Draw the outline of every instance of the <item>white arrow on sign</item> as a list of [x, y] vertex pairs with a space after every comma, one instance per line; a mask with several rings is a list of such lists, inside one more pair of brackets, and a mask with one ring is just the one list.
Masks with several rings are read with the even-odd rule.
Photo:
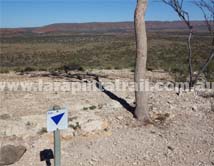
[[68, 128], [68, 111], [65, 109], [62, 109], [58, 110], [51, 110], [47, 112], [47, 131], [50, 132], [54, 131], [58, 129], [60, 129], [60, 130]]

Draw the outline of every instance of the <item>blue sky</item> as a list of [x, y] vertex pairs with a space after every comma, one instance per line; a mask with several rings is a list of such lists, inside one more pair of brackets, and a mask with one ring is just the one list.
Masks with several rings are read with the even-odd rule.
[[[128, 21], [133, 21], [133, 15], [136, 4], [136, 0], [0, 0], [0, 27], [11, 27], [32, 27], [45, 25], [55, 23], [85, 22], [105, 22]], [[159, 0], [149, 0], [149, 2], [146, 16], [146, 20], [154, 20], [167, 21], [178, 20], [177, 15], [169, 7], [164, 4]], [[199, 20], [203, 18], [200, 11], [193, 5], [190, 1], [186, 0], [185, 8], [190, 11], [190, 16], [192, 20]]]

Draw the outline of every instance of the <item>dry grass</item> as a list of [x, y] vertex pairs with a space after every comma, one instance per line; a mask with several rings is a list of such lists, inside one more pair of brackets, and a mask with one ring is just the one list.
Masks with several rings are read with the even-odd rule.
[[[1, 45], [0, 60], [0, 71], [5, 73], [11, 70], [20, 71], [25, 70], [30, 67], [33, 70], [54, 70], [62, 68], [65, 65], [76, 65], [80, 66], [84, 69], [94, 68], [101, 69], [116, 69], [129, 68], [133, 69], [135, 64], [135, 45], [134, 34], [110, 34], [84, 34], [86, 35], [78, 34], [58, 35], [34, 36], [28, 35], [24, 36], [7, 38], [0, 38]], [[186, 44], [186, 34], [169, 32], [161, 33], [148, 33], [148, 43], [149, 47], [148, 54], [148, 64], [147, 68], [150, 70], [157, 69], [163, 69], [169, 72], [176, 77], [177, 80], [185, 80], [188, 74], [188, 66]], [[199, 70], [200, 65], [204, 62], [209, 52], [209, 46], [210, 40], [207, 34], [198, 34], [200, 35], [193, 38], [193, 60], [194, 64], [193, 66], [195, 71]], [[208, 67], [208, 68], [205, 72], [207, 79], [214, 80], [214, 61]]]

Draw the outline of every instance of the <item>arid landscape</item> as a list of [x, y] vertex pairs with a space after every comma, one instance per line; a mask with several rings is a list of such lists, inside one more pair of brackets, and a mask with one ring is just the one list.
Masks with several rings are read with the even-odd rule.
[[[124, 91], [112, 91], [111, 95], [98, 90], [94, 92], [77, 92], [73, 93], [69, 91], [49, 91], [44, 92], [20, 91], [15, 92], [5, 91], [0, 92], [1, 99], [0, 101], [1, 145], [21, 145], [26, 147], [26, 151], [22, 158], [13, 165], [19, 166], [30, 165], [35, 166], [46, 165], [40, 161], [39, 152], [44, 149], [53, 148], [53, 134], [46, 131], [46, 113], [49, 108], [54, 105], [61, 105], [67, 107], [69, 111], [69, 129], [65, 130], [61, 133], [62, 143], [62, 166], [79, 165], [85, 166], [94, 165], [98, 166], [103, 165], [108, 166], [112, 165], [125, 166], [133, 165], [142, 166], [150, 165], [154, 166], [165, 165], [178, 166], [183, 165], [206, 166], [210, 166], [214, 165], [214, 119], [213, 90], [189, 92], [183, 92], [178, 96], [175, 91], [148, 92], [149, 98], [149, 111], [154, 123], [143, 127], [124, 106], [120, 99], [124, 99], [130, 106], [134, 106], [134, 92]], [[24, 74], [15, 73], [1, 74], [0, 81], [17, 82], [37, 82], [39, 80], [46, 82], [74, 82], [78, 84], [85, 84], [86, 80], [88, 85], [93, 85], [97, 83], [92, 77], [88, 76], [81, 80], [76, 78], [60, 77], [48, 74], [48, 72], [28, 72]], [[107, 81], [113, 83], [117, 80], [126, 81], [133, 81], [133, 73], [129, 70], [92, 70], [91, 72], [100, 76], [100, 81], [104, 86]], [[151, 87], [158, 81], [165, 82], [175, 80], [167, 73], [157, 71], [147, 73], [147, 77], [150, 81]], [[80, 74], [86, 74], [86, 72], [77, 72]], [[113, 94], [118, 97], [112, 97]]]
[[[27, 31], [23, 28], [13, 29], [0, 29], [1, 36], [0, 40], [1, 44], [0, 60], [0, 72], [5, 73], [9, 72], [10, 70], [19, 72], [22, 71], [31, 71], [36, 70], [47, 71], [64, 70], [64, 66], [68, 66], [72, 69], [82, 70], [93, 69], [121, 69], [128, 68], [133, 70], [135, 65], [135, 59], [136, 51], [134, 30], [132, 22], [128, 23], [101, 23], [79, 24], [56, 24], [39, 28], [32, 28]], [[182, 22], [147, 22], [148, 32], [148, 55], [147, 70], [163, 70], [170, 73], [172, 75], [179, 81], [186, 81], [188, 74], [188, 60], [187, 56], [188, 52], [186, 48], [188, 31], [187, 30]], [[205, 30], [205, 24], [202, 20], [197, 22], [193, 22], [195, 32], [192, 43], [193, 57], [193, 67], [194, 71], [198, 71], [202, 64], [205, 62], [211, 47], [210, 45], [212, 38]], [[214, 62], [212, 61], [204, 72], [207, 79], [211, 81], [214, 80]]]
[[[135, 107], [135, 96], [134, 91], [124, 90], [124, 91], [108, 89], [105, 85], [116, 81], [127, 82], [133, 82], [136, 50], [133, 22], [123, 22], [121, 23], [96, 23], [74, 24], [55, 24], [42, 27], [28, 28], [0, 29], [0, 47], [1, 45], [0, 60], [0, 140], [1, 147], [8, 145], [21, 146], [16, 153], [8, 151], [1, 155], [0, 165], [5, 165], [13, 163], [14, 166], [23, 166], [27, 165], [38, 166], [45, 165], [45, 161], [41, 163], [39, 153], [45, 149], [53, 148], [53, 134], [46, 131], [46, 112], [55, 105], [68, 108], [69, 113], [69, 128], [61, 132], [62, 146], [62, 166], [102, 166], [194, 166], [214, 166], [214, 93], [213, 86], [202, 91], [198, 89], [192, 91], [184, 90], [180, 92], [174, 90], [148, 91], [149, 113], [153, 122], [145, 126], [135, 119], [132, 112]], [[188, 81], [188, 65], [186, 44], [187, 36], [187, 30], [182, 22], [147, 22], [148, 34], [148, 51], [147, 78], [151, 87], [155, 87], [158, 82], [164, 85], [181, 81]], [[192, 22], [196, 30], [192, 46], [193, 50], [194, 71], [198, 71], [205, 58], [210, 47], [211, 38], [205, 30], [205, 24], [201, 21]], [[50, 84], [74, 83], [77, 87], [85, 85], [90, 86], [95, 86], [95, 91], [78, 91], [49, 89], [48, 91], [35, 89], [39, 82]], [[214, 81], [214, 61], [212, 61], [200, 79], [201, 83]], [[17, 89], [4, 88], [5, 83], [14, 83], [19, 85]], [[35, 85], [30, 89], [22, 89], [21, 83]], [[103, 85], [104, 91], [96, 88], [96, 84]]]

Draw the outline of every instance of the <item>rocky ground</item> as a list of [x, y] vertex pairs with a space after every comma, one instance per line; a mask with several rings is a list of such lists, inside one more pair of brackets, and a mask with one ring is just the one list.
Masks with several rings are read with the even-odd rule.
[[[14, 166], [23, 166], [27, 165], [38, 166], [45, 165], [45, 163], [40, 161], [39, 154], [42, 149], [53, 148], [53, 137], [52, 133], [47, 133], [46, 128], [46, 111], [54, 105], [58, 105], [69, 108], [69, 128], [61, 132], [62, 138], [62, 166], [70, 166], [74, 165], [78, 166], [113, 166], [128, 166], [132, 165], [141, 166], [210, 166], [214, 165], [214, 121], [213, 100], [212, 95], [202, 95], [198, 92], [184, 92], [178, 96], [175, 91], [158, 91], [148, 92], [149, 100], [149, 109], [151, 117], [155, 123], [152, 125], [143, 126], [136, 121], [131, 113], [122, 106], [118, 99], [124, 99], [130, 106], [134, 106], [134, 93], [127, 91], [111, 91], [117, 98], [108, 95], [98, 90], [95, 92], [80, 92], [72, 93], [69, 91], [48, 91], [44, 92], [40, 91], [18, 91], [14, 92], [8, 91], [0, 91], [0, 144], [2, 148], [7, 145], [24, 146], [26, 150], [22, 157], [15, 162]], [[46, 82], [75, 82], [79, 84], [87, 83], [92, 85], [96, 82], [88, 76], [84, 77], [81, 81], [76, 77], [57, 77], [59, 76], [37, 73], [33, 73], [22, 75], [11, 73], [9, 74], [0, 74], [0, 82], [9, 81], [23, 81], [36, 82], [39, 80]], [[116, 71], [92, 71], [101, 76], [100, 81], [104, 84], [109, 81], [113, 82], [117, 79], [124, 81], [131, 81], [134, 74], [126, 70], [120, 70]], [[153, 82], [149, 84], [153, 84], [159, 80], [163, 82], [169, 80], [173, 80], [167, 73], [159, 72], [148, 74], [148, 78]], [[0, 160], [0, 165], [4, 165], [4, 154], [1, 153]]]

